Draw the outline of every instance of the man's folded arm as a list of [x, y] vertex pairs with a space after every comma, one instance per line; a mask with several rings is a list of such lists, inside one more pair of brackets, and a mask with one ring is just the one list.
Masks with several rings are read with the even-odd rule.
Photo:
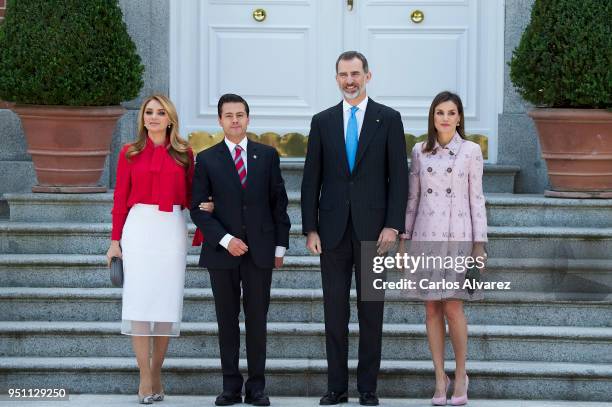
[[206, 164], [200, 153], [196, 162], [192, 187], [192, 197], [190, 211], [190, 215], [193, 222], [202, 232], [206, 241], [213, 246], [217, 245], [227, 233], [225, 229], [212, 213], [200, 209], [199, 204], [203, 202], [208, 202], [208, 197], [213, 195], [210, 180], [208, 176], [208, 171], [206, 171]]

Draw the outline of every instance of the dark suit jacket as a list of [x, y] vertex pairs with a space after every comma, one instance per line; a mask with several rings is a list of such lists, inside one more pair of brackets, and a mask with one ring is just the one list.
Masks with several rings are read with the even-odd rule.
[[[248, 140], [247, 147], [247, 187], [243, 189], [240, 182], [231, 153], [224, 141], [198, 154], [196, 160], [191, 207], [191, 218], [203, 233], [205, 240], [202, 247], [199, 264], [210, 269], [223, 269], [236, 267], [240, 262], [240, 257], [233, 257], [219, 242], [227, 232], [245, 241], [255, 264], [260, 268], [274, 268], [275, 246], [288, 247], [289, 241], [290, 219], [287, 213], [288, 199], [280, 169], [280, 162], [278, 154], [274, 148]], [[213, 197], [215, 208], [212, 214], [198, 209], [200, 202], [207, 202], [209, 195]]]
[[408, 171], [405, 139], [400, 113], [369, 98], [364, 117], [353, 172], [350, 173], [346, 155], [342, 103], [316, 114], [312, 119], [301, 190], [301, 199], [303, 232], [319, 231], [323, 250], [333, 249], [340, 241], [346, 228], [350, 212], [354, 229], [360, 241], [376, 241], [383, 227], [393, 228], [403, 233], [408, 193]]

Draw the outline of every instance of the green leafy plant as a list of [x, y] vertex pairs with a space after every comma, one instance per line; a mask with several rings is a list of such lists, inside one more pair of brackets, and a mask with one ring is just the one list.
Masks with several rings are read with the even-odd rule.
[[538, 106], [582, 108], [608, 108], [612, 106], [612, 0], [535, 0], [531, 13], [531, 19], [510, 62], [510, 78], [524, 99]]
[[80, 106], [93, 106], [116, 105], [123, 101], [136, 98], [143, 84], [142, 76], [144, 69], [134, 44], [129, 35], [117, 0], [8, 0], [5, 19], [0, 26], [0, 99], [25, 104]]

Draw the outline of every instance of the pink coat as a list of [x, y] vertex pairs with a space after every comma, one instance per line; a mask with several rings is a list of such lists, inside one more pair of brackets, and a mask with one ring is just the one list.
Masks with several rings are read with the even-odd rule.
[[416, 241], [470, 241], [487, 242], [487, 221], [482, 183], [483, 171], [483, 156], [479, 145], [463, 139], [456, 133], [452, 139], [444, 148], [437, 143], [433, 152], [422, 153], [423, 142], [415, 144], [412, 153], [412, 161], [409, 180], [409, 196], [406, 214], [404, 237]]

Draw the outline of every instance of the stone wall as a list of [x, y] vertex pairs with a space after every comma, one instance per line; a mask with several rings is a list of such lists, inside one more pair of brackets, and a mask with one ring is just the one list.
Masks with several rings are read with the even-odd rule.
[[548, 185], [545, 162], [541, 157], [540, 147], [534, 124], [526, 113], [531, 106], [520, 97], [515, 90], [509, 77], [509, 68], [507, 64], [511, 59], [513, 50], [519, 43], [522, 33], [529, 21], [531, 8], [534, 0], [505, 0], [505, 9], [504, 58], [505, 62], [504, 77], [504, 95], [503, 112], [499, 117], [499, 140], [498, 163], [503, 164], [520, 166], [521, 170], [516, 178], [515, 193], [542, 193]]

